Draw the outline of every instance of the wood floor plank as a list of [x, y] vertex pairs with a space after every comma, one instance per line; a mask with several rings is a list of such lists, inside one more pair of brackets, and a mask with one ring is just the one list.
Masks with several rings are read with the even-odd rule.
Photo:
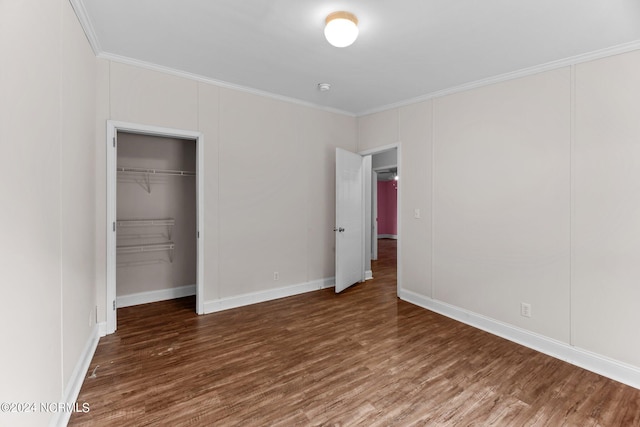
[[328, 289], [203, 316], [194, 314], [194, 297], [118, 309], [119, 331], [101, 339], [88, 373], [77, 401], [90, 403], [90, 412], [72, 414], [69, 426], [264, 426], [346, 426], [351, 425], [396, 426], [627, 426], [640, 425], [640, 391], [402, 301], [396, 297], [395, 240], [380, 241], [380, 260], [373, 263], [374, 279], [348, 289], [339, 295]]

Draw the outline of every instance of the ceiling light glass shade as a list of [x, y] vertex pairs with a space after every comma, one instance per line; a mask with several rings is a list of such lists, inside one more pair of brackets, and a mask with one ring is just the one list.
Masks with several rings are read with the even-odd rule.
[[326, 38], [329, 43], [336, 47], [346, 47], [352, 44], [358, 36], [359, 31], [357, 25], [358, 22], [356, 17], [352, 13], [341, 11], [332, 13], [326, 17], [326, 24], [324, 32]]

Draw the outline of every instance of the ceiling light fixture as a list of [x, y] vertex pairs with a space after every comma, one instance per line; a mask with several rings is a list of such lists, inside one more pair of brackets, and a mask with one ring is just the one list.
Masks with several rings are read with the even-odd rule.
[[317, 88], [318, 86], [318, 90], [322, 91], [320, 92], [325, 92], [330, 90], [331, 89], [331, 85], [328, 83], [318, 83]]
[[327, 40], [330, 44], [336, 47], [346, 47], [352, 44], [358, 36], [359, 31], [357, 26], [358, 22], [356, 16], [351, 13], [343, 11], [339, 11], [329, 14], [326, 18], [326, 23], [324, 33]]

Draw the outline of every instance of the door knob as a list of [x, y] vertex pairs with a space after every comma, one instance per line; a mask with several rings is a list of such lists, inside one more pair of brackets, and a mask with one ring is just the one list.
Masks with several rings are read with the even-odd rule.
[[341, 227], [337, 228], [334, 228], [334, 231], [343, 232], [345, 231], [345, 229]]

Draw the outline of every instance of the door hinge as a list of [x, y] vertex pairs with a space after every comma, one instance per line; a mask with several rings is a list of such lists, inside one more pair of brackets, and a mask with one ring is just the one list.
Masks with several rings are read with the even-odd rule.
[[115, 149], [116, 145], [116, 139], [117, 138], [113, 137], [113, 146]]
[[117, 301], [113, 300], [113, 305], [112, 303], [113, 309], [114, 310], [116, 310], [116, 302]]
[[200, 233], [198, 230], [197, 235], [198, 240], [200, 237]]
[[117, 231], [116, 230], [116, 223], [114, 220], [113, 225], [113, 232]]

